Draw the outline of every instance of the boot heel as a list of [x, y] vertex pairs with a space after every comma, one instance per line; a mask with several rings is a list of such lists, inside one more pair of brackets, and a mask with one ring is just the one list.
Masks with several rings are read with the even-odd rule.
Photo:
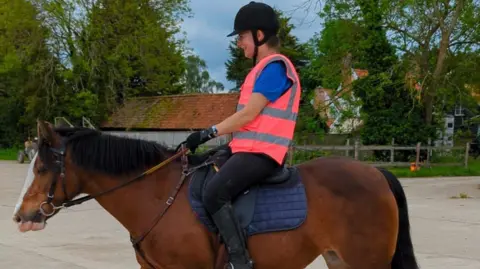
[[227, 203], [214, 214], [211, 216], [218, 229], [229, 255], [229, 263], [226, 268], [231, 269], [249, 269], [253, 268], [253, 262], [251, 259], [247, 249], [244, 231], [236, 219], [231, 204]]

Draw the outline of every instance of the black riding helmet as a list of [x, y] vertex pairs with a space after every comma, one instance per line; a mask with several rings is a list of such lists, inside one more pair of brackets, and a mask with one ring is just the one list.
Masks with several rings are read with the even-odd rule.
[[[253, 60], [253, 65], [255, 65], [258, 51], [258, 47], [266, 43], [271, 36], [277, 35], [279, 28], [279, 23], [277, 15], [272, 7], [266, 4], [252, 1], [240, 9], [236, 15], [234, 23], [234, 31], [227, 36], [230, 37], [238, 34], [241, 32], [250, 30], [252, 34], [255, 45], [255, 48]], [[264, 40], [259, 41], [256, 34], [259, 29], [264, 33]]]

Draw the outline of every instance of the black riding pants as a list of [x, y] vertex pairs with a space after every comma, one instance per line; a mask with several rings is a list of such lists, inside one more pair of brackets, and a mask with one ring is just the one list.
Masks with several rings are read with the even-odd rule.
[[263, 180], [274, 173], [279, 166], [277, 162], [268, 156], [262, 154], [238, 152], [232, 155], [213, 178], [208, 182], [204, 191], [203, 202], [207, 210], [210, 214], [214, 214], [216, 212], [225, 204], [230, 201], [250, 186]]

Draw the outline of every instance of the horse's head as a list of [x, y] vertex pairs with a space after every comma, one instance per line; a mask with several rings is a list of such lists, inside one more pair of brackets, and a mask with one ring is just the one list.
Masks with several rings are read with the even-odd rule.
[[[45, 226], [45, 222], [61, 209], [85, 202], [115, 190], [118, 185], [118, 180], [134, 178], [141, 178], [144, 172], [177, 153], [155, 142], [104, 134], [99, 131], [86, 128], [55, 128], [47, 122], [38, 121], [38, 150], [30, 165], [27, 177], [14, 212], [14, 221], [18, 223], [20, 231], [42, 230]], [[81, 193], [92, 195], [88, 199], [84, 197], [72, 200]]]
[[14, 212], [14, 221], [18, 223], [21, 232], [42, 230], [45, 226], [46, 220], [54, 215], [59, 211], [62, 204], [70, 198], [72, 198], [78, 194], [78, 183], [75, 174], [66, 172], [71, 166], [71, 160], [66, 156], [65, 139], [54, 130], [52, 124], [42, 121], [38, 121], [37, 128], [39, 140], [38, 151], [34, 158], [31, 162], [23, 190]]

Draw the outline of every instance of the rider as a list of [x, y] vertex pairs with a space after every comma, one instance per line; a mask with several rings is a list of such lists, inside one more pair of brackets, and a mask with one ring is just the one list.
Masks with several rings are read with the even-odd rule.
[[237, 112], [218, 124], [204, 130], [192, 133], [186, 140], [186, 147], [193, 151], [200, 145], [217, 136], [233, 133], [233, 140], [228, 144], [233, 154], [206, 186], [203, 199], [206, 208], [218, 228], [229, 253], [231, 269], [253, 268], [253, 262], [250, 258], [247, 250], [245, 237], [232, 211], [231, 201], [239, 194], [253, 184], [261, 181], [274, 173], [284, 162], [291, 141], [293, 137], [299, 106], [301, 89], [298, 75], [291, 61], [285, 56], [279, 53], [279, 40], [277, 36], [279, 28], [279, 22], [275, 11], [269, 6], [263, 3], [251, 2], [241, 8], [235, 17], [234, 30], [229, 36], [238, 35], [237, 46], [243, 50], [245, 57], [253, 59], [254, 66], [247, 76], [240, 90], [240, 96], [237, 108]]

